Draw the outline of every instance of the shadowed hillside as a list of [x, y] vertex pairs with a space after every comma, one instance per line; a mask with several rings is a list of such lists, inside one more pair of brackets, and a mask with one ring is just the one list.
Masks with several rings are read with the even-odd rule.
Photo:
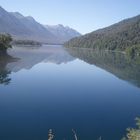
[[127, 51], [130, 53], [134, 53], [138, 55], [140, 55], [140, 15], [129, 19], [124, 20], [118, 23], [106, 28], [98, 30], [80, 37], [75, 38], [71, 40], [65, 44], [66, 47], [70, 47], [89, 48], [99, 49], [110, 50], [114, 50]]

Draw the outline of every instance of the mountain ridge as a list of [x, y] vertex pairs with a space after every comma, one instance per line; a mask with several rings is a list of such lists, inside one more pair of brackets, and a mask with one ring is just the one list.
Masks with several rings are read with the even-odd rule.
[[62, 42], [65, 42], [66, 39], [67, 41], [73, 38], [73, 36], [77, 37], [81, 35], [80, 33], [73, 29], [68, 26], [65, 26], [61, 24], [57, 24], [59, 25], [44, 25], [45, 28], [49, 31], [56, 36], [60, 36], [59, 37]]
[[[50, 44], [62, 44], [67, 41], [68, 41], [67, 39], [63, 39], [63, 40], [58, 36], [57, 36], [45, 28], [44, 25], [41, 24], [32, 17], [30, 16], [23, 16], [21, 13], [17, 12], [8, 12], [4, 9], [1, 6], [0, 8], [0, 33], [7, 33], [11, 34], [14, 39], [17, 40], [31, 40], [40, 42]], [[70, 39], [76, 36], [77, 36], [76, 31]]]
[[139, 50], [140, 46], [140, 15], [137, 15], [137, 16], [123, 20], [117, 23], [105, 28], [101, 29], [95, 31], [79, 37], [72, 39], [66, 43], [65, 44], [66, 47], [73, 47], [90, 48], [97, 49], [114, 50], [125, 51], [129, 50], [131, 52], [135, 49], [136, 51]]

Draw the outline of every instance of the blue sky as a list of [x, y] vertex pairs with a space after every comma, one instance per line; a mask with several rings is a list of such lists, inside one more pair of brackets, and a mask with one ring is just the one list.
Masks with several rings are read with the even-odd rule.
[[108, 26], [121, 20], [127, 18], [140, 14], [140, 0], [0, 0], [0, 5], [5, 9], [9, 11], [18, 11], [24, 15], [26, 16], [28, 15], [32, 16], [38, 21], [43, 24], [55, 25], [56, 24], [62, 24], [67, 25], [75, 29], [84, 34], [98, 29], [101, 28]]

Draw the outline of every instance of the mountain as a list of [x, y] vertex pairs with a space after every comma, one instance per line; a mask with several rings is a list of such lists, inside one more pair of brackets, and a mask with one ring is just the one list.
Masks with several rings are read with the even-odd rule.
[[23, 39], [34, 40], [42, 42], [46, 42], [50, 43], [57, 40], [55, 36], [48, 31], [42, 25], [37, 22], [32, 18], [22, 16], [21, 14], [16, 12], [17, 13], [12, 13], [8, 12], [2, 8], [0, 6], [0, 32], [3, 33], [7, 33], [11, 34], [14, 38], [14, 39], [18, 39], [23, 40]]
[[60, 25], [53, 25], [55, 26], [49, 25], [45, 25], [45, 28], [60, 39], [58, 40], [61, 40], [61, 42], [65, 42], [73, 38], [73, 37], [77, 37], [82, 35], [81, 34], [75, 30], [67, 26], [65, 28], [63, 25], [59, 24]]
[[136, 49], [140, 48], [140, 15], [138, 15], [138, 16], [124, 20], [118, 23], [103, 29], [98, 30], [85, 35], [80, 37], [75, 38], [66, 43], [65, 46], [70, 47], [78, 47], [89, 48], [100, 49], [115, 50], [119, 50], [124, 51], [128, 49], [129, 48]]
[[15, 38], [15, 36], [19, 36], [19, 35], [24, 37], [26, 34], [26, 36], [29, 35], [27, 36], [31, 35], [30, 30], [25, 27], [20, 21], [21, 20], [19, 20], [14, 16], [6, 11], [1, 7], [0, 8], [0, 32], [2, 33], [6, 33], [4, 32], [12, 34]]
[[38, 41], [50, 43], [56, 43], [60, 41], [58, 40], [57, 37], [47, 30], [46, 29], [45, 27], [36, 21], [33, 17], [29, 16], [25, 17], [23, 16], [19, 13], [15, 12], [16, 13], [12, 12], [11, 14], [20, 20], [21, 23], [28, 29], [29, 29], [32, 34], [31, 36], [31, 40], [35, 40]]
[[[68, 40], [66, 39], [61, 39], [60, 41], [60, 38], [54, 34], [53, 33], [53, 32], [49, 30], [41, 24], [36, 21], [33, 17], [29, 16], [26, 17], [21, 14], [18, 12], [8, 12], [4, 9], [1, 6], [0, 9], [0, 33], [7, 33], [11, 34], [14, 39], [17, 40], [32, 40], [44, 43], [53, 44], [61, 44]], [[72, 38], [77, 36], [77, 34], [74, 34], [71, 36], [71, 33], [67, 34]]]

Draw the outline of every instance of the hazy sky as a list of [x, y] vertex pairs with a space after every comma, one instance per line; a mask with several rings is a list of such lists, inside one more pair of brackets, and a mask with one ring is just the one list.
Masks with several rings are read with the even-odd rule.
[[106, 26], [110, 25], [119, 21], [126, 18], [134, 16], [140, 14], [140, 0], [0, 0], [0, 5], [4, 8], [9, 11], [18, 11], [24, 15], [29, 15], [33, 16], [36, 20], [43, 24], [55, 25], [56, 24], [62, 24], [67, 25], [77, 30], [82, 33], [87, 33]]

